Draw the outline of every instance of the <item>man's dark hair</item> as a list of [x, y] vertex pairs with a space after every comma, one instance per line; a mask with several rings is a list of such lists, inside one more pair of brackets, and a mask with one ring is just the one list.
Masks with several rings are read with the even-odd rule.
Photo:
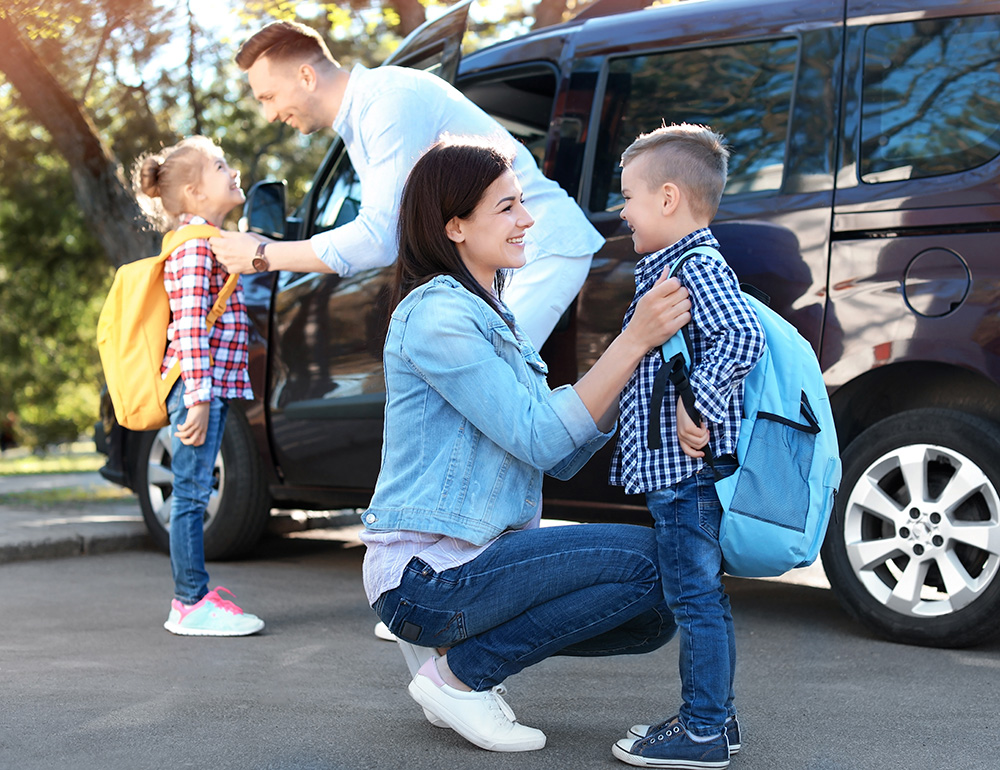
[[242, 71], [247, 71], [259, 58], [264, 57], [276, 62], [315, 62], [322, 58], [334, 61], [324, 40], [314, 29], [300, 23], [289, 21], [279, 21], [268, 25], [244, 42], [236, 56], [236, 62]]

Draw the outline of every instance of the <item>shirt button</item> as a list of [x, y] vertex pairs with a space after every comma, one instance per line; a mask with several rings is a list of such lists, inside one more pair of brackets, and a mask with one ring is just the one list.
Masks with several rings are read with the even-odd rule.
[[372, 513], [368, 513], [365, 518], [366, 522], [370, 524], [374, 523], [377, 519], [377, 517]]

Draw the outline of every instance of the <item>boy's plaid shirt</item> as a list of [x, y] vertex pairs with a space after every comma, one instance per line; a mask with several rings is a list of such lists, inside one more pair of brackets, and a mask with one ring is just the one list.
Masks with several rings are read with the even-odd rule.
[[[211, 397], [231, 399], [252, 399], [253, 395], [248, 374], [248, 319], [241, 286], [237, 287], [228, 300], [226, 309], [210, 330], [205, 329], [206, 318], [229, 274], [215, 259], [206, 239], [192, 239], [182, 244], [167, 258], [164, 268], [164, 282], [169, 297], [172, 319], [168, 329], [168, 345], [160, 373], [166, 373], [179, 355], [185, 391], [184, 405], [189, 408], [195, 404], [209, 401]], [[178, 226], [208, 223], [204, 218], [184, 214]]]
[[[711, 453], [715, 456], [735, 453], [742, 409], [744, 379], [764, 351], [764, 334], [755, 313], [743, 297], [735, 274], [728, 266], [711, 257], [696, 254], [687, 261], [678, 276], [691, 293], [692, 317], [689, 327], [695, 351], [690, 376], [698, 411], [708, 423]], [[676, 407], [678, 395], [668, 380], [661, 417], [662, 449], [648, 449], [647, 437], [653, 381], [662, 361], [659, 347], [645, 355], [621, 394], [619, 435], [610, 470], [610, 484], [624, 487], [629, 495], [664, 489], [697, 472], [704, 460], [689, 457], [682, 452], [676, 433]], [[695, 231], [672, 246], [644, 257], [636, 265], [636, 293], [622, 323], [626, 328], [635, 311], [636, 302], [677, 259], [696, 246], [720, 247], [708, 228]]]

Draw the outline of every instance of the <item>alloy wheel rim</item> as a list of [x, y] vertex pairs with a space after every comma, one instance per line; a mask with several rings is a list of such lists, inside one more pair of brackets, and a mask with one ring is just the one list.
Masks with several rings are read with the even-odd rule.
[[1000, 497], [996, 487], [977, 464], [951, 448], [929, 444], [913, 444], [891, 450], [874, 461], [860, 476], [845, 505], [844, 534], [847, 556], [853, 572], [870, 595], [889, 610], [910, 617], [940, 617], [961, 610], [979, 598], [996, 577], [1000, 566]]

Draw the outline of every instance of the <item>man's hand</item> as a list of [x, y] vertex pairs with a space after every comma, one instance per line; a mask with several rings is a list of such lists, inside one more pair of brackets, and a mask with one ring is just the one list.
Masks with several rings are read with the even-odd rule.
[[185, 422], [176, 429], [176, 434], [182, 444], [193, 446], [200, 446], [205, 443], [210, 412], [210, 402], [201, 402], [189, 408]]
[[209, 238], [211, 248], [218, 260], [230, 274], [255, 272], [252, 263], [258, 244], [269, 239], [254, 234], [229, 231], [222, 231], [220, 236]]
[[697, 425], [685, 409], [682, 398], [678, 398], [677, 405], [677, 434], [682, 451], [688, 456], [694, 458], [702, 458], [705, 453], [701, 450], [709, 443], [709, 432], [707, 427]]

